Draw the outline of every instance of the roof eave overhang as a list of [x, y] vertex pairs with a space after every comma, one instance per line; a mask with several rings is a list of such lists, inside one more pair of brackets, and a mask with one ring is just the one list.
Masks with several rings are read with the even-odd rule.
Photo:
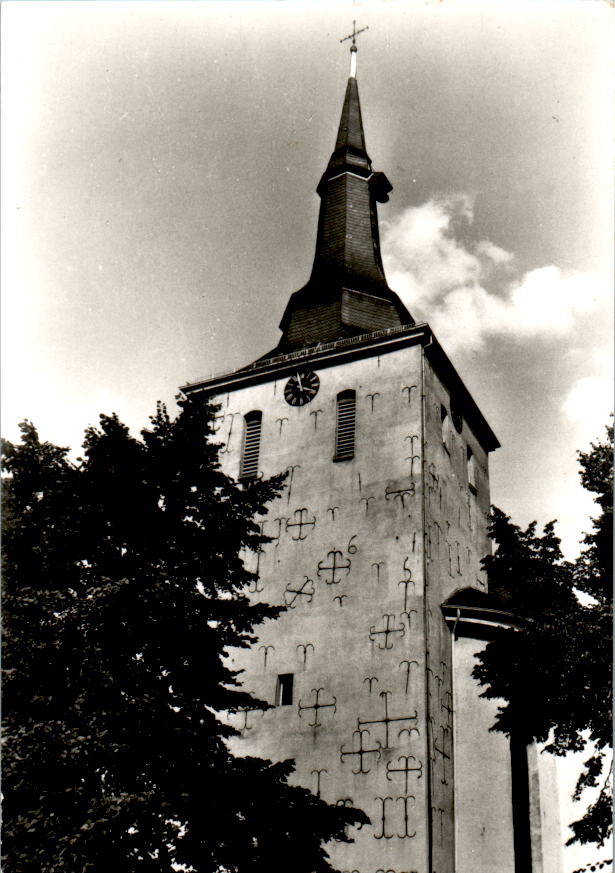
[[427, 323], [421, 323], [385, 329], [309, 347], [255, 362], [238, 370], [181, 386], [180, 390], [187, 395], [201, 394], [210, 396], [260, 383], [281, 377], [307, 362], [312, 366], [328, 367], [352, 360], [377, 354], [381, 355], [405, 347], [419, 344], [424, 347], [426, 356], [446, 386], [455, 396], [458, 407], [486, 451], [491, 451], [499, 447], [500, 443]]
[[354, 359], [393, 351], [406, 346], [421, 344], [426, 345], [431, 335], [431, 331], [428, 325], [422, 324], [382, 330], [320, 344], [255, 362], [238, 370], [181, 386], [180, 390], [185, 394], [201, 393], [208, 396], [248, 386], [282, 376], [307, 362], [312, 366], [332, 366]]
[[445, 621], [452, 633], [454, 638], [462, 637], [486, 641], [492, 640], [500, 633], [506, 630], [519, 628], [519, 619], [511, 613], [500, 610], [482, 607], [444, 604], [441, 608]]

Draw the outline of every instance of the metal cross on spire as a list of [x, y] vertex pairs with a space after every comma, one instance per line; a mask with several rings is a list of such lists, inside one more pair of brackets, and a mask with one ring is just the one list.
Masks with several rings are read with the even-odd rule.
[[356, 28], [356, 21], [353, 19], [353, 32], [340, 40], [341, 43], [351, 38], [352, 42], [350, 49], [351, 56], [350, 61], [350, 78], [356, 78], [356, 52], [357, 54], [356, 37], [370, 28], [367, 26], [357, 31]]

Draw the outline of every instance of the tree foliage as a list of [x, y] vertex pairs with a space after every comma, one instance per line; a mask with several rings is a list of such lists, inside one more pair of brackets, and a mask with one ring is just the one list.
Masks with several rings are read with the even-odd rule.
[[[535, 522], [524, 531], [499, 509], [492, 508], [489, 533], [497, 548], [484, 561], [490, 588], [522, 619], [519, 630], [508, 629], [485, 647], [474, 670], [475, 677], [487, 687], [482, 696], [505, 699], [506, 704], [499, 709], [494, 729], [509, 734], [514, 730], [523, 731], [528, 738], [546, 744], [546, 751], [559, 755], [586, 749], [588, 754], [573, 797], [578, 800], [585, 787], [599, 787], [597, 799], [579, 820], [571, 824], [573, 835], [568, 842], [604, 844], [612, 831], [611, 768], [606, 766], [612, 739], [612, 503], [613, 428], [607, 428], [608, 439], [593, 445], [588, 453], [579, 453], [583, 486], [594, 493], [600, 512], [592, 523], [593, 531], [584, 537], [584, 549], [575, 564], [564, 561], [552, 522], [538, 536]], [[589, 596], [580, 600], [575, 590]]]
[[281, 608], [251, 603], [244, 592], [253, 577], [243, 565], [241, 550], [257, 550], [263, 542], [254, 518], [280, 490], [281, 478], [238, 485], [218, 470], [217, 447], [211, 443], [213, 410], [187, 400], [174, 421], [161, 405], [141, 439], [134, 439], [116, 416], [100, 416], [100, 428], [86, 431], [83, 459], [71, 464], [67, 450], [40, 441], [34, 426], [23, 424], [21, 444], [3, 443], [4, 489], [4, 870], [8, 873], [67, 871], [171, 871], [177, 862], [203, 873], [211, 871], [331, 871], [323, 840], [347, 840], [346, 825], [367, 820], [362, 812], [329, 806], [305, 789], [288, 785], [293, 763], [232, 757], [225, 741], [236, 733], [217, 714], [242, 708], [267, 708], [240, 689], [237, 676], [224, 660], [227, 647], [245, 647], [254, 641], [253, 627], [278, 615]]

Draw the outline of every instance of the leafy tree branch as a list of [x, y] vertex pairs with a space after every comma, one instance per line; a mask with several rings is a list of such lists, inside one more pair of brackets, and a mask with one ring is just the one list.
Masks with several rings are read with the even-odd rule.
[[[521, 619], [520, 629], [504, 631], [499, 638], [487, 644], [474, 669], [474, 675], [486, 688], [482, 696], [506, 701], [499, 709], [493, 730], [504, 732], [522, 731], [527, 739], [546, 744], [545, 750], [560, 757], [570, 751], [591, 750], [577, 784], [573, 799], [578, 800], [584, 788], [601, 786], [598, 796], [580, 819], [571, 824], [573, 834], [568, 842], [604, 844], [612, 832], [612, 791], [611, 768], [601, 781], [612, 744], [612, 584], [613, 554], [612, 505], [613, 427], [608, 427], [606, 440], [592, 444], [590, 451], [579, 454], [583, 486], [594, 493], [600, 511], [583, 541], [585, 549], [575, 563], [564, 561], [552, 522], [538, 535], [535, 522], [524, 531], [499, 509], [492, 508], [489, 532], [496, 550], [484, 559], [491, 592], [497, 594]], [[577, 592], [587, 595], [582, 603]]]
[[212, 426], [214, 410], [205, 404], [185, 401], [174, 421], [160, 405], [140, 439], [134, 439], [115, 415], [100, 417], [100, 426], [86, 431], [83, 459], [71, 464], [67, 450], [41, 441], [32, 424], [24, 422], [20, 444], [3, 443], [4, 679], [4, 778], [3, 869], [8, 873], [54, 873], [60, 871], [172, 873], [178, 863], [201, 873], [285, 870], [331, 872], [325, 845], [329, 839], [348, 841], [348, 827], [368, 820], [362, 812], [328, 805], [307, 790], [288, 784], [294, 763], [233, 757], [225, 742], [238, 733], [219, 713], [269, 707], [243, 691], [225, 656], [229, 648], [250, 646], [262, 621], [275, 619], [282, 607], [251, 603], [245, 592], [254, 575], [245, 568], [242, 553], [259, 549], [265, 541], [255, 520], [281, 490], [282, 477], [239, 485], [220, 472]]

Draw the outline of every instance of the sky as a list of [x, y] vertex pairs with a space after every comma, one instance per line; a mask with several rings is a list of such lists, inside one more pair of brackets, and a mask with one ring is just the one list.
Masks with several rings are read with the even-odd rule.
[[304, 284], [312, 266], [319, 201], [315, 189], [333, 148], [348, 74], [348, 43], [339, 43], [353, 26], [370, 28], [359, 37], [358, 78], [368, 153], [393, 184], [391, 200], [379, 210], [384, 263], [388, 279], [417, 321], [428, 320], [503, 446], [491, 456], [492, 500], [522, 526], [556, 518], [565, 553], [574, 558], [594, 504], [579, 482], [576, 452], [602, 436], [613, 406], [612, 237], [613, 227], [611, 93], [612, 11], [603, 0], [497, 0], [284, 2], [78, 2], [5, 0], [2, 5], [2, 208], [2, 434], [17, 440], [19, 420], [33, 420], [42, 438], [78, 450], [86, 427], [114, 410], [137, 435], [160, 399], [173, 410], [177, 387], [216, 372], [228, 372], [259, 357], [278, 343], [278, 324], [290, 294]]

